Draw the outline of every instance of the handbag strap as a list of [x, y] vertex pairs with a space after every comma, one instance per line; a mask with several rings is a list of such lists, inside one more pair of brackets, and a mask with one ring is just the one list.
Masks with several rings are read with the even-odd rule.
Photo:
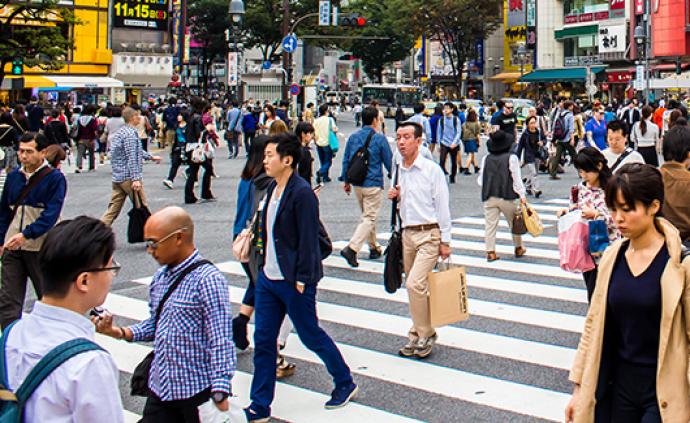
[[614, 164], [610, 167], [612, 173], [613, 172], [614, 172], [617, 167], [622, 163], [627, 156], [631, 154], [633, 150], [631, 148], [627, 148], [618, 158]]
[[[402, 219], [399, 218], [399, 213], [397, 209], [398, 204], [398, 200], [396, 196], [396, 198], [392, 200], [392, 204], [391, 227], [391, 231], [395, 231], [397, 227], [397, 222]], [[400, 163], [396, 164], [396, 168], [392, 184], [393, 187], [396, 187], [397, 185], [399, 174], [399, 169]]]
[[194, 270], [199, 267], [206, 264], [212, 265], [211, 261], [203, 259], [190, 264], [186, 269], [182, 270], [170, 287], [166, 292], [159, 303], [157, 307], [156, 314], [154, 318], [154, 328], [156, 327], [164, 305], [165, 303], [180, 284], [183, 279]]
[[38, 172], [31, 176], [27, 183], [21, 191], [10, 212], [9, 222], [12, 222], [17, 212], [19, 207], [23, 201], [27, 198], [31, 190], [43, 179], [53, 171], [49, 166], [45, 166], [38, 171]]

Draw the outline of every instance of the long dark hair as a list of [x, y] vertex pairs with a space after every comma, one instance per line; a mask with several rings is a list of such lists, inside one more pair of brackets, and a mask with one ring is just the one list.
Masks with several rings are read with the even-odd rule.
[[642, 118], [640, 121], [640, 125], [641, 133], [644, 137], [647, 131], [647, 119], [652, 115], [653, 111], [652, 107], [650, 106], [645, 106], [642, 110]]
[[[636, 163], [630, 163], [621, 167], [611, 179], [606, 188], [606, 204], [610, 210], [614, 210], [618, 207], [623, 206], [627, 206], [631, 208], [635, 208], [635, 203], [639, 202], [647, 208], [651, 206], [654, 200], [658, 200], [663, 206], [664, 198], [664, 186], [662, 176], [659, 170], [652, 165]], [[621, 204], [617, 201], [618, 193], [620, 193], [625, 203]], [[657, 217], [662, 216], [662, 208], [660, 208], [656, 215]]]
[[245, 180], [250, 180], [260, 173], [263, 168], [264, 151], [269, 137], [265, 135], [258, 135], [252, 141], [248, 159], [241, 174], [241, 178]]
[[593, 147], [584, 147], [577, 155], [573, 163], [577, 171], [582, 170], [586, 172], [597, 172], [599, 175], [599, 185], [602, 189], [606, 188], [612, 176], [610, 168], [608, 167], [607, 160], [603, 154], [597, 149]]

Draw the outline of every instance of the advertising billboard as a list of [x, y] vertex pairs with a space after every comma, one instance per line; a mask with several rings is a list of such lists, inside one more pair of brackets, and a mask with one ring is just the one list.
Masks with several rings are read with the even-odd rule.
[[112, 4], [112, 23], [114, 27], [121, 28], [133, 28], [147, 30], [166, 31], [168, 28], [169, 9], [168, 4], [168, 0], [114, 0]]

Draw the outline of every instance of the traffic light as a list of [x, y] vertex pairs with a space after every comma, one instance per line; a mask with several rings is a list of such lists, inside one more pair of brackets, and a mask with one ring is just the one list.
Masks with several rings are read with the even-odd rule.
[[365, 17], [363, 17], [357, 13], [350, 13], [344, 14], [339, 15], [338, 20], [339, 25], [348, 27], [359, 28], [366, 26], [367, 20]]
[[23, 58], [19, 57], [13, 60], [12, 65], [12, 69], [11, 73], [14, 75], [22, 75], [23, 73]]

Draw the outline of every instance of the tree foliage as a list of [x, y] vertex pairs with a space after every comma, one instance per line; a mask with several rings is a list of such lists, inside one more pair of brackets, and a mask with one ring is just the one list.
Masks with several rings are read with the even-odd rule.
[[418, 35], [425, 34], [429, 37], [436, 37], [450, 61], [454, 78], [459, 91], [461, 84], [461, 76], [465, 62], [476, 57], [476, 42], [480, 39], [484, 39], [498, 27], [502, 20], [502, 8], [503, 0], [408, 0], [403, 5], [410, 17], [409, 21], [411, 28]]
[[351, 42], [352, 54], [361, 59], [365, 72], [371, 77], [377, 78], [381, 83], [384, 68], [393, 62], [401, 60], [408, 56], [414, 44], [415, 37], [406, 24], [408, 17], [404, 12], [406, 8], [402, 7], [403, 0], [390, 0], [386, 1], [374, 0], [357, 0], [350, 4], [349, 9], [360, 13], [367, 18], [367, 25], [362, 29], [357, 31], [358, 35], [384, 37], [388, 39], [377, 40], [363, 39], [356, 39]]
[[5, 66], [20, 57], [27, 67], [37, 67], [43, 70], [56, 70], [63, 67], [70, 51], [74, 48], [73, 40], [67, 35], [69, 26], [81, 24], [79, 20], [75, 19], [71, 10], [58, 4], [58, 0], [43, 0], [39, 2], [11, 2], [7, 0], [0, 0], [0, 10], [6, 10], [5, 16], [0, 19], [0, 84], [5, 76]]
[[223, 60], [227, 54], [228, 50], [228, 45], [226, 39], [225, 32], [230, 26], [231, 22], [228, 12], [228, 6], [229, 2], [226, 0], [194, 0], [189, 2], [187, 10], [190, 27], [194, 40], [202, 45], [199, 60], [202, 66], [202, 72], [198, 79], [200, 87], [204, 92], [208, 86], [209, 70], [214, 60]]

